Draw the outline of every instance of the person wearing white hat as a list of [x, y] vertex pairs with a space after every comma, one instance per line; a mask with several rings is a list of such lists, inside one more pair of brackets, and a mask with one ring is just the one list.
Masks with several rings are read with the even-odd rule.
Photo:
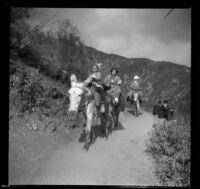
[[[131, 95], [132, 97], [134, 92], [138, 92], [139, 94], [139, 98], [141, 101], [141, 92], [139, 83], [139, 79], [140, 79], [138, 75], [135, 75], [132, 82], [131, 83], [131, 87], [130, 85], [131, 90], [128, 94], [127, 96], [131, 97]], [[138, 110], [140, 113], [140, 104], [138, 99], [137, 104]]]
[[130, 88], [133, 90], [140, 90], [139, 81], [140, 77], [139, 79], [139, 76], [135, 75], [133, 81], [132, 80]]
[[138, 80], [139, 78], [139, 76], [135, 75], [134, 77], [134, 81]]

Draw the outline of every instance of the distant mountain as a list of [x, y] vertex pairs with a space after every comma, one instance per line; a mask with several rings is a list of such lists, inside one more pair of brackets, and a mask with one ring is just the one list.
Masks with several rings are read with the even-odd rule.
[[139, 75], [141, 79], [141, 85], [143, 93], [143, 99], [145, 100], [144, 107], [149, 110], [152, 110], [153, 105], [160, 99], [163, 100], [168, 99], [171, 105], [176, 109], [183, 113], [190, 113], [190, 102], [191, 94], [190, 96], [191, 86], [190, 81], [191, 73], [191, 69], [188, 67], [170, 62], [164, 61], [154, 61], [150, 59], [144, 58], [126, 58], [118, 55], [112, 54], [108, 54], [97, 50], [91, 47], [85, 46], [84, 49], [84, 54], [86, 58], [87, 62], [89, 66], [97, 62], [102, 62], [102, 71], [103, 75], [108, 74], [112, 66], [119, 68], [120, 72], [119, 74], [122, 79], [124, 84], [123, 91], [125, 96], [129, 90], [130, 83], [133, 78], [135, 74]]

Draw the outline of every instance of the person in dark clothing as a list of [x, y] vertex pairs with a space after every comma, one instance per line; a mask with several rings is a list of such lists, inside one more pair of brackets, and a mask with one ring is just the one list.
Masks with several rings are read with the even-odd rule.
[[164, 119], [169, 120], [170, 114], [170, 109], [168, 103], [167, 99], [166, 101], [165, 99], [163, 105], [161, 105], [160, 110], [162, 113], [162, 118], [166, 118]]
[[161, 101], [160, 99], [156, 105], [154, 105], [153, 110], [153, 115], [159, 115], [160, 108], [162, 104]]

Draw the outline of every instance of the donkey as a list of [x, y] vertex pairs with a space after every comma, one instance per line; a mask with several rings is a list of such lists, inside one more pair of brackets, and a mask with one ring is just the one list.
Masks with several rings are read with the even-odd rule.
[[140, 108], [138, 108], [139, 104], [139, 93], [135, 91], [134, 91], [130, 97], [128, 94], [127, 98], [127, 102], [129, 102], [131, 106], [132, 104], [133, 106], [133, 114], [138, 117], [139, 115], [138, 109]]
[[108, 94], [111, 98], [110, 101], [109, 112], [111, 113], [112, 117], [112, 129], [116, 128], [118, 125], [118, 120], [121, 109], [122, 109], [121, 104], [121, 90], [120, 86], [113, 86], [110, 90], [109, 92], [108, 90]]
[[[71, 87], [68, 92], [69, 94], [69, 98], [70, 102], [69, 107], [69, 113], [73, 114], [71, 115], [76, 115], [74, 120], [76, 120], [78, 116], [79, 111], [81, 102], [85, 97], [85, 101], [84, 103], [82, 102], [82, 106], [84, 107], [83, 115], [85, 116], [86, 120], [86, 125], [85, 129], [86, 141], [84, 147], [84, 149], [88, 150], [90, 142], [94, 139], [94, 134], [91, 128], [94, 117], [96, 113], [96, 107], [94, 99], [92, 98], [92, 94], [91, 90], [87, 87], [86, 87], [88, 82], [91, 82], [87, 80], [83, 82], [78, 82], [75, 74], [72, 74], [70, 77]], [[104, 114], [101, 114], [100, 118], [101, 120], [101, 124], [103, 125], [107, 125], [107, 115], [104, 110]]]

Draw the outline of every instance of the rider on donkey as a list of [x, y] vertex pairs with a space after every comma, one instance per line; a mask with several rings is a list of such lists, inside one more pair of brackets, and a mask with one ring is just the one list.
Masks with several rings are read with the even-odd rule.
[[[94, 97], [95, 103], [97, 110], [98, 117], [100, 117], [100, 105], [102, 98], [101, 91], [99, 91], [101, 88], [102, 80], [102, 76], [99, 70], [97, 65], [93, 65], [92, 68], [92, 72], [89, 76], [85, 81], [86, 85], [87, 85], [91, 88], [92, 94]], [[98, 87], [98, 91], [97, 88], [92, 85], [92, 81], [96, 83]]]
[[133, 81], [131, 83], [131, 87], [130, 85], [131, 90], [128, 94], [127, 96], [132, 97], [133, 97], [134, 92], [138, 92], [139, 96], [138, 98], [140, 99], [137, 101], [137, 104], [138, 112], [140, 112], [140, 108], [141, 96], [142, 95], [140, 87], [139, 78], [140, 80], [139, 76], [135, 75]]
[[122, 83], [122, 81], [118, 74], [118, 72], [119, 72], [117, 68], [111, 68], [110, 72], [112, 73], [108, 75], [104, 78], [104, 83], [109, 86], [113, 87], [114, 86], [118, 86], [116, 85], [120, 86]]
[[[111, 67], [110, 74], [105, 77], [104, 80], [104, 84], [106, 84], [106, 85], [111, 87], [111, 91], [112, 89], [112, 88], [117, 86], [121, 87], [122, 81], [118, 74], [119, 72], [119, 70], [118, 69], [113, 67], [112, 69]], [[123, 101], [122, 95], [120, 99], [119, 98], [122, 107], [123, 107], [124, 110], [125, 103]], [[109, 94], [109, 91], [108, 92]]]

